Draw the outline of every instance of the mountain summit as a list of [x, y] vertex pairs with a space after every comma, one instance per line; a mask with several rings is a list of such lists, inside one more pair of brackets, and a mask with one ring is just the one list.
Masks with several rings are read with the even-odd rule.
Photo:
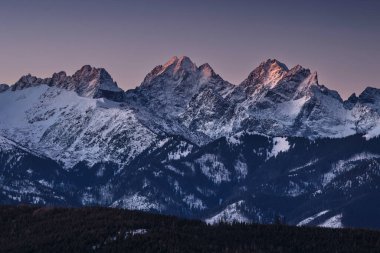
[[277, 84], [277, 83], [288, 71], [288, 67], [284, 64], [275, 59], [268, 59], [267, 61], [263, 62], [255, 69], [251, 72], [247, 78], [240, 85], [243, 87], [257, 86], [258, 84], [268, 85], [272, 87]]

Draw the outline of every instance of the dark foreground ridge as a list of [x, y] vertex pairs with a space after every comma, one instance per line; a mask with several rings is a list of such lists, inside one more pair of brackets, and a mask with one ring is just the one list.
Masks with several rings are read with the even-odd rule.
[[62, 208], [27, 206], [1, 206], [0, 211], [0, 252], [164, 252], [306, 252], [310, 253], [315, 252], [380, 252], [380, 231], [353, 229], [335, 229], [304, 227], [297, 227], [281, 225], [234, 224], [230, 225], [222, 224], [212, 226], [200, 221], [182, 219], [174, 217], [127, 210], [94, 207], [76, 208]]

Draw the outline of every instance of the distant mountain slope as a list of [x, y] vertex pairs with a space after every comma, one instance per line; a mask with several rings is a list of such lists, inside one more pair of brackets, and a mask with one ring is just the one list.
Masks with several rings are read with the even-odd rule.
[[[285, 218], [289, 224], [330, 226], [335, 227], [365, 227], [380, 228], [377, 217], [379, 206], [373, 200], [379, 197], [380, 169], [380, 139], [375, 138], [368, 141], [360, 135], [338, 139], [320, 139], [312, 141], [304, 138], [269, 137], [244, 133], [228, 138], [221, 138], [201, 148], [180, 137], [171, 137], [162, 139], [140, 154], [121, 170], [113, 163], [105, 162], [91, 165], [80, 163], [67, 171], [48, 161], [42, 162], [32, 160], [35, 167], [48, 167], [47, 174], [52, 172], [50, 168], [56, 166], [58, 171], [53, 177], [47, 175], [34, 179], [29, 176], [28, 167], [19, 161], [21, 169], [20, 174], [4, 174], [4, 178], [11, 182], [25, 179], [33, 185], [45, 184], [49, 186], [50, 193], [40, 197], [36, 203], [50, 203], [50, 198], [61, 198], [61, 204], [70, 206], [93, 205], [102, 205], [122, 208], [144, 210], [206, 220], [211, 223], [236, 220], [249, 222], [270, 223], [279, 215]], [[33, 193], [33, 189], [25, 193], [22, 187], [14, 187], [3, 201], [4, 203], [29, 202], [28, 196]], [[331, 224], [326, 222], [336, 216], [335, 223]], [[2, 167], [8, 165], [3, 162]], [[9, 187], [4, 185], [5, 191]]]

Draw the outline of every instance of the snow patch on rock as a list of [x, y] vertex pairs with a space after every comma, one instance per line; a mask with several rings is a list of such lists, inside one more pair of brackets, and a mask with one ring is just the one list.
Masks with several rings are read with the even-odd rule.
[[290, 145], [286, 137], [277, 137], [273, 138], [273, 146], [271, 151], [268, 155], [268, 159], [272, 157], [277, 157], [277, 156], [279, 153], [288, 151], [290, 149]]
[[149, 201], [147, 197], [139, 195], [140, 194], [136, 193], [135, 194], [128, 196], [126, 196], [116, 201], [111, 204], [111, 207], [116, 208], [120, 208], [136, 210], [151, 211], [153, 210], [160, 211], [164, 209], [162, 205], [158, 203]]
[[314, 220], [319, 217], [329, 212], [329, 210], [326, 210], [322, 211], [316, 214], [301, 221], [296, 225], [298, 226], [303, 226], [307, 225]]
[[206, 207], [202, 201], [202, 200], [196, 197], [192, 194], [188, 195], [186, 195], [183, 199], [184, 202], [192, 209], [196, 209], [201, 210], [206, 209]]
[[344, 227], [342, 223], [342, 219], [343, 215], [342, 214], [338, 214], [328, 219], [322, 223], [317, 226], [321, 227], [336, 228], [342, 228]]
[[213, 181], [214, 183], [219, 184], [222, 182], [231, 180], [230, 179], [230, 173], [226, 168], [222, 162], [220, 161], [219, 157], [212, 154], [204, 154], [204, 155], [197, 159], [196, 162], [200, 167], [201, 170], [203, 174]]
[[370, 140], [371, 139], [379, 136], [380, 134], [380, 120], [378, 120], [373, 128], [372, 128], [367, 132], [368, 133], [364, 135], [364, 138], [366, 138], [366, 140]]

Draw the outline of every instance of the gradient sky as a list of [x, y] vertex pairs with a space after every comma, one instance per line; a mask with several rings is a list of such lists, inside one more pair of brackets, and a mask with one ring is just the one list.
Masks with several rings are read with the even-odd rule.
[[174, 55], [188, 55], [198, 66], [207, 62], [225, 79], [236, 84], [241, 82], [261, 62], [269, 58], [276, 58], [291, 67], [297, 64], [318, 71], [320, 83], [337, 90], [346, 98], [353, 92], [359, 93], [367, 86], [380, 87], [380, 0], [338, 0], [334, 1], [300, 0], [277, 1], [273, 0], [260, 1], [246, 0], [129, 0], [79, 0], [5, 0], [0, 2], [0, 83], [14, 83], [21, 75], [29, 73], [45, 78], [58, 71], [65, 70], [69, 75], [85, 64], [106, 68], [122, 88], [127, 89], [139, 85], [145, 76], [154, 66], [162, 64]]

